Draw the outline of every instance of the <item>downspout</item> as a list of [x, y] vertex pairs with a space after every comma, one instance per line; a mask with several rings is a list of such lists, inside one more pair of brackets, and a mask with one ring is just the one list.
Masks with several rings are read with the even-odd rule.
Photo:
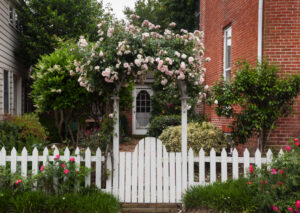
[[263, 5], [264, 1], [263, 0], [259, 0], [258, 13], [258, 53], [257, 58], [259, 63], [260, 62], [262, 61], [262, 54], [263, 38]]
[[[258, 50], [257, 57], [258, 63], [261, 63], [262, 61], [262, 56], [263, 38], [263, 5], [264, 1], [263, 0], [259, 0], [258, 11]], [[258, 141], [258, 148], [262, 151], [262, 145], [263, 139], [262, 141], [263, 134], [261, 137], [262, 132], [260, 132], [258, 136], [257, 143]]]

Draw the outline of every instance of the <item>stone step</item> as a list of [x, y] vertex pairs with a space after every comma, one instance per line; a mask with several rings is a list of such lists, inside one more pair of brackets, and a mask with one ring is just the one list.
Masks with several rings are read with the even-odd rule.
[[150, 204], [132, 203], [123, 203], [122, 206], [121, 212], [124, 213], [179, 213], [177, 212], [181, 210], [181, 204]]

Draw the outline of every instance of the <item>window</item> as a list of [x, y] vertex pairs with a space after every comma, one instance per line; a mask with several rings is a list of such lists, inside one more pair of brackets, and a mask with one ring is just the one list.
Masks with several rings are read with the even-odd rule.
[[140, 91], [137, 97], [136, 102], [136, 108], [137, 112], [148, 112], [149, 114], [151, 106], [150, 100], [150, 96], [148, 92], [144, 90]]
[[10, 5], [9, 8], [9, 22], [12, 24], [14, 24], [14, 11], [12, 7]]
[[9, 80], [8, 71], [4, 71], [4, 112], [5, 114], [9, 113]]
[[14, 11], [14, 25], [16, 29], [19, 29], [19, 24], [18, 15], [15, 9]]
[[231, 39], [232, 31], [231, 26], [226, 28], [225, 27], [224, 34], [224, 60], [223, 58], [224, 64], [223, 63], [224, 68], [224, 80], [228, 82], [230, 82], [231, 76]]

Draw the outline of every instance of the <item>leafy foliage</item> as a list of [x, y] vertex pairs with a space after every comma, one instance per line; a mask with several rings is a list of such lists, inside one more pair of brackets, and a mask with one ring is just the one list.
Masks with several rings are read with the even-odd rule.
[[178, 115], [169, 115], [167, 116], [159, 116], [155, 117], [151, 120], [150, 125], [148, 129], [148, 135], [153, 137], [157, 137], [160, 136], [164, 129], [165, 129], [171, 126], [177, 126], [181, 124], [181, 117]]
[[[214, 148], [216, 152], [219, 152], [228, 145], [222, 132], [219, 128], [215, 127], [212, 123], [208, 122], [202, 122], [201, 124], [197, 123], [189, 123], [187, 129], [188, 142], [187, 140], [188, 149], [192, 148], [194, 152], [198, 153], [202, 147], [205, 152], [209, 153], [212, 148]], [[177, 152], [181, 152], [181, 126], [175, 126], [173, 127], [169, 127], [163, 131], [159, 138], [163, 143], [168, 151]]]
[[233, 131], [232, 136], [237, 143], [245, 143], [254, 133], [258, 133], [260, 138], [263, 140], [268, 140], [267, 131], [275, 129], [277, 120], [282, 116], [286, 116], [291, 112], [294, 98], [296, 97], [300, 90], [300, 75], [294, 75], [283, 78], [278, 76], [278, 68], [266, 61], [265, 61], [255, 67], [251, 67], [249, 63], [246, 62], [240, 63], [233, 82], [229, 83], [222, 81], [215, 84], [212, 89], [212, 95], [208, 100], [208, 104], [217, 103], [216, 109], [216, 113], [220, 116], [232, 117], [234, 120], [231, 126]]
[[8, 116], [2, 121], [0, 121], [0, 147], [4, 147], [8, 150], [11, 150], [14, 146], [20, 153], [24, 146], [29, 151], [33, 150], [34, 147], [40, 148], [46, 144], [47, 133], [44, 127], [40, 124], [38, 116], [35, 114], [25, 114], [22, 116]]
[[80, 1], [76, 0], [31, 0], [27, 1], [23, 0], [18, 9], [18, 16], [20, 21], [21, 29], [19, 40], [19, 45], [16, 50], [16, 54], [24, 63], [28, 67], [35, 64], [40, 56], [42, 55], [51, 53], [58, 44], [57, 38], [66, 39], [75, 38], [79, 38], [80, 35], [91, 35], [90, 39], [95, 40], [94, 36], [97, 31], [97, 23], [102, 19], [108, 19], [109, 17], [104, 11], [102, 7], [102, 2], [95, 0], [84, 0]]
[[186, 29], [190, 31], [197, 29], [197, 18], [200, 18], [196, 14], [198, 11], [199, 6], [198, 3], [200, 1], [190, 0], [184, 0], [186, 1], [178, 0], [137, 0], [134, 9], [126, 8], [124, 12], [128, 18], [131, 14], [135, 14], [141, 17], [141, 20], [148, 20], [153, 23], [160, 25], [163, 29], [167, 27], [169, 23], [174, 22], [178, 23], [175, 30], [179, 31], [181, 29]]
[[205, 210], [210, 209], [216, 210], [219, 212], [254, 212], [255, 207], [256, 203], [253, 202], [252, 197], [255, 195], [251, 189], [247, 185], [247, 179], [241, 179], [235, 180], [229, 180], [225, 182], [216, 182], [210, 185], [206, 186], [195, 186], [188, 189], [185, 194], [183, 198], [183, 203], [186, 209], [201, 209]]

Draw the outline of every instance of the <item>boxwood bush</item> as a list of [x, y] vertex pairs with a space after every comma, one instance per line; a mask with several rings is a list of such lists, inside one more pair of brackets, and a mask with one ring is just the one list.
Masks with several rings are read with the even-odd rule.
[[148, 135], [154, 137], [159, 137], [163, 130], [171, 126], [176, 126], [181, 124], [181, 117], [178, 115], [168, 115], [166, 116], [159, 116], [155, 117], [151, 120], [150, 125], [148, 129]]
[[[205, 152], [209, 152], [213, 147], [216, 152], [221, 152], [222, 148], [226, 148], [228, 144], [227, 140], [225, 140], [225, 137], [221, 130], [213, 125], [211, 122], [193, 123], [193, 122], [188, 124], [187, 132], [188, 136], [188, 149], [191, 148], [198, 153], [201, 148], [203, 148]], [[163, 131], [159, 138], [163, 143], [168, 151], [177, 152], [181, 152], [181, 126], [175, 126], [173, 127], [169, 127]]]

